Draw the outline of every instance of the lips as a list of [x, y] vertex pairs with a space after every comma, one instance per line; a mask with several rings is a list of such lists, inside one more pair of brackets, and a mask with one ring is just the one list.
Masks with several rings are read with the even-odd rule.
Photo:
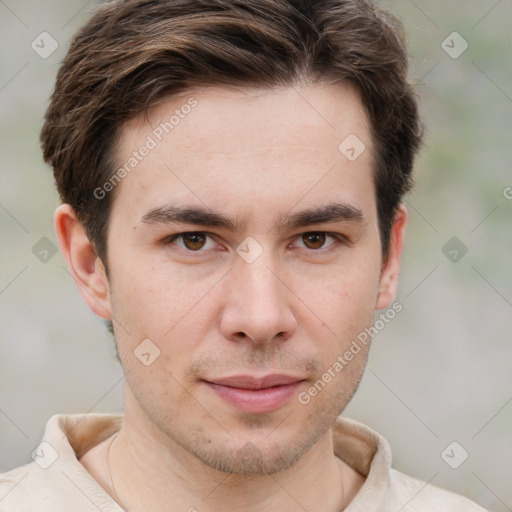
[[279, 374], [269, 374], [268, 376], [256, 377], [245, 375], [227, 377], [209, 380], [211, 383], [229, 387], [255, 390], [257, 389], [270, 388], [276, 386], [285, 385], [301, 381], [303, 379], [287, 375]]
[[261, 413], [270, 412], [278, 409], [285, 405], [295, 393], [298, 387], [303, 383], [304, 379], [290, 375], [278, 374], [269, 374], [269, 375], [258, 377], [246, 375], [241, 375], [218, 378], [204, 381], [207, 386], [219, 397], [225, 402], [244, 412], [251, 413]]

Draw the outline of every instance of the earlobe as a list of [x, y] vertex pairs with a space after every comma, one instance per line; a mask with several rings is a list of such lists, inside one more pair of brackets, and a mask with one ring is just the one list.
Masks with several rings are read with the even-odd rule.
[[401, 258], [403, 247], [408, 216], [407, 208], [402, 203], [397, 210], [392, 227], [388, 256], [383, 265], [380, 278], [379, 289], [377, 300], [376, 309], [382, 309], [390, 306], [396, 295], [398, 286]]
[[83, 298], [91, 310], [100, 317], [111, 320], [111, 308], [108, 281], [103, 264], [97, 255], [82, 226], [78, 220], [72, 207], [68, 204], [61, 204], [54, 212], [54, 225], [61, 250], [71, 274]]

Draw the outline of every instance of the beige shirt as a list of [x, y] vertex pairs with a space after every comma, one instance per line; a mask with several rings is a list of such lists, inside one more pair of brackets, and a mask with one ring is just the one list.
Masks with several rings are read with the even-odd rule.
[[[122, 415], [96, 414], [55, 415], [48, 421], [42, 442], [32, 454], [33, 462], [0, 475], [0, 512], [122, 512], [123, 510], [83, 467], [78, 460], [82, 455], [120, 429], [122, 421]], [[339, 418], [333, 432], [334, 451], [337, 456], [366, 477], [366, 481], [345, 512], [427, 512], [486, 512], [482, 508], [465, 498], [400, 473], [391, 468], [391, 454], [389, 445], [385, 439], [369, 428], [352, 420]]]

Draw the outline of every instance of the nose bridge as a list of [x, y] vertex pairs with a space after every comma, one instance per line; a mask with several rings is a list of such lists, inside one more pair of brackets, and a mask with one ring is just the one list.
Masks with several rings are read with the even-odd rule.
[[260, 306], [261, 310], [281, 307], [286, 299], [282, 284], [275, 269], [276, 263], [270, 249], [264, 251], [253, 261], [247, 261], [240, 257], [235, 265], [234, 274], [239, 281], [239, 290], [244, 301], [249, 304]]

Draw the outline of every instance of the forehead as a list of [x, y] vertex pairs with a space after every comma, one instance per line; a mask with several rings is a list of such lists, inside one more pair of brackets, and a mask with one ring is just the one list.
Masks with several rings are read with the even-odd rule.
[[[359, 133], [364, 138], [369, 128], [369, 122], [359, 92], [351, 83], [341, 83], [334, 84], [318, 84], [277, 87], [271, 89], [230, 87], [205, 87], [182, 92], [166, 100], [151, 108], [147, 117], [140, 115], [124, 125], [121, 134], [126, 135], [128, 131], [135, 133], [146, 130], [148, 123], [157, 129], [160, 124], [170, 123], [171, 127], [167, 126], [169, 133], [163, 127], [166, 135], [172, 134], [168, 142], [173, 138], [178, 142], [191, 133], [198, 135], [209, 132], [220, 133], [231, 132], [233, 128], [241, 128], [236, 134], [239, 143], [247, 143], [251, 147], [265, 138], [266, 132], [258, 132], [256, 128], [264, 126], [270, 130], [278, 127], [282, 130], [278, 133], [270, 131], [267, 134], [289, 143], [293, 140], [301, 137], [320, 147], [319, 141], [315, 139], [316, 135], [323, 136], [330, 131], [335, 143], [344, 130], [351, 129]], [[234, 149], [228, 145], [230, 141], [226, 140], [227, 149]]]
[[[182, 201], [225, 210], [254, 206], [276, 208], [276, 204], [291, 206], [300, 200], [303, 206], [317, 199], [328, 202], [352, 195], [358, 187], [373, 198], [373, 152], [368, 119], [356, 89], [346, 85], [317, 85], [270, 89], [250, 89], [204, 88], [181, 93], [151, 109], [147, 118], [141, 116], [124, 124], [116, 150], [118, 167], [128, 168], [127, 162], [135, 164], [116, 187], [114, 203], [131, 203], [130, 215], [140, 214], [139, 219], [149, 208]], [[354, 198], [346, 197], [353, 204]]]

